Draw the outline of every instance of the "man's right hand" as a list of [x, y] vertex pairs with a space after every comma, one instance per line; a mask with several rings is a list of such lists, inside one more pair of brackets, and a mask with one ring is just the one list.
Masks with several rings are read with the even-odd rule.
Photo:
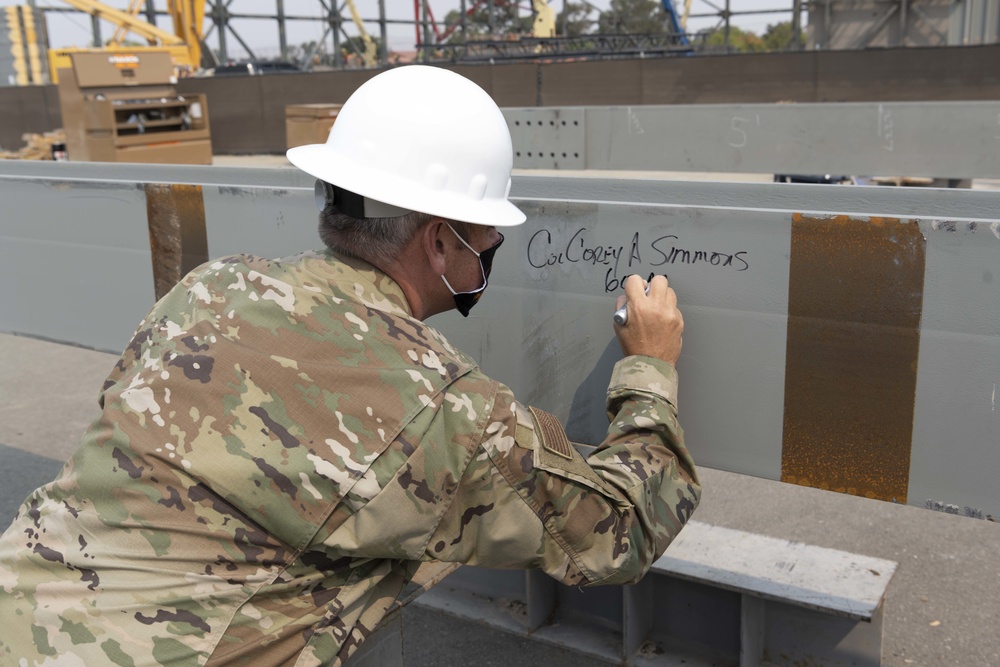
[[645, 294], [646, 284], [640, 276], [632, 274], [624, 282], [625, 294], [617, 297], [616, 308], [628, 304], [628, 317], [625, 325], [613, 325], [623, 354], [653, 356], [676, 366], [682, 346], [683, 317], [677, 306], [677, 296], [665, 276], [654, 276], [649, 284], [649, 292]]

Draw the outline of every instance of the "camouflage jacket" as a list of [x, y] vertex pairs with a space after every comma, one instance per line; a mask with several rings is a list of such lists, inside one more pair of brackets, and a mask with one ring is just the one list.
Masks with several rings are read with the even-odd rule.
[[422, 560], [442, 560], [498, 568], [539, 568], [568, 585], [627, 583], [639, 579], [680, 530], [699, 500], [700, 486], [676, 419], [676, 374], [669, 364], [640, 356], [619, 361], [607, 392], [610, 427], [605, 442], [586, 460], [573, 449], [555, 418], [517, 403], [509, 389], [486, 376], [434, 329], [411, 317], [403, 292], [388, 276], [363, 263], [318, 252], [281, 260], [237, 256], [198, 267], [156, 305], [141, 325], [101, 390], [101, 413], [55, 481], [31, 494], [0, 542], [0, 663], [15, 665], [339, 665], [369, 635]]

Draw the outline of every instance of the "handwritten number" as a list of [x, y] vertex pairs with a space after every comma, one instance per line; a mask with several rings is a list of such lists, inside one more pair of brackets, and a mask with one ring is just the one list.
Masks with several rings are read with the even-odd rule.
[[890, 152], [894, 151], [893, 119], [891, 111], [886, 109], [880, 104], [878, 110], [879, 117], [878, 134], [883, 140], [882, 148]]
[[731, 127], [734, 132], [738, 133], [739, 137], [736, 141], [729, 142], [729, 145], [735, 148], [741, 148], [747, 145], [747, 133], [737, 124], [744, 123], [748, 123], [749, 119], [738, 117], [733, 117], [731, 124]]
[[631, 107], [628, 107], [627, 111], [628, 117], [628, 133], [631, 134], [633, 133], [641, 135], [645, 133], [637, 115], [633, 111]]

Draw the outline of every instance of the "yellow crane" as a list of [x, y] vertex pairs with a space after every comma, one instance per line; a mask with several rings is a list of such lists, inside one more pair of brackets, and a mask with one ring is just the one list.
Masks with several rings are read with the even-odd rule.
[[378, 64], [377, 46], [365, 29], [364, 24], [353, 0], [346, 0], [348, 6], [354, 23], [358, 30], [364, 46], [364, 52], [361, 57], [365, 67], [376, 67]]
[[[180, 73], [197, 71], [201, 62], [201, 38], [205, 12], [205, 2], [200, 0], [167, 0], [167, 10], [172, 19], [174, 31], [169, 32], [147, 22], [137, 16], [148, 0], [131, 0], [127, 10], [117, 9], [97, 0], [63, 0], [64, 3], [89, 14], [108, 21], [116, 26], [114, 35], [105, 46], [90, 48], [70, 48], [52, 49], [48, 52], [52, 83], [58, 82], [58, 69], [71, 67], [69, 54], [77, 52], [126, 52], [132, 54], [140, 54], [145, 51], [169, 51], [175, 68]], [[145, 40], [149, 46], [128, 46], [124, 44], [125, 37], [131, 33]]]
[[0, 30], [7, 32], [10, 43], [10, 52], [13, 57], [13, 67], [15, 74], [15, 84], [20, 85], [39, 85], [44, 83], [43, 76], [44, 63], [39, 47], [39, 32], [36, 26], [36, 10], [28, 5], [20, 6], [5, 6], [1, 15], [5, 17], [4, 25], [0, 26]]
[[680, 25], [683, 31], [687, 32], [687, 23], [690, 13], [692, 2], [692, 0], [685, 0], [683, 12], [682, 16], [680, 20]]
[[554, 10], [548, 4], [546, 0], [532, 0], [533, 7], [536, 15], [533, 24], [532, 33], [533, 37], [550, 38], [555, 37], [556, 31], [556, 16]]

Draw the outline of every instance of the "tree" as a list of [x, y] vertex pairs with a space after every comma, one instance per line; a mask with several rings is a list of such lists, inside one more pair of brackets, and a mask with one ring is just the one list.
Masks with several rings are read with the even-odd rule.
[[[790, 21], [780, 23], [768, 26], [763, 36], [759, 36], [749, 31], [745, 31], [736, 26], [730, 26], [729, 35], [729, 51], [741, 53], [753, 53], [771, 51], [785, 51], [793, 48], [792, 41], [792, 27]], [[713, 52], [725, 51], [725, 28], [719, 27], [709, 31], [698, 34], [698, 49], [702, 51]], [[801, 45], [805, 46], [805, 37], [800, 35]]]
[[[520, 17], [517, 4], [506, 0], [494, 0], [491, 7], [489, 3], [485, 2], [476, 7], [465, 19], [465, 35], [459, 27], [448, 37], [446, 44], [460, 44], [471, 39], [501, 39], [506, 36], [530, 35], [532, 30], [533, 16], [529, 14]], [[461, 24], [461, 14], [459, 10], [450, 10], [445, 18], [445, 25], [450, 26]]]
[[[732, 52], [747, 53], [763, 52], [767, 50], [763, 40], [752, 32], [744, 31], [736, 26], [731, 25], [729, 31], [728, 50]], [[700, 33], [697, 40], [698, 50], [710, 52], [726, 51], [726, 35], [724, 26], [707, 32]]]
[[566, 0], [562, 10], [557, 14], [556, 23], [556, 36], [577, 37], [591, 32], [596, 22], [591, 17], [594, 8], [587, 2], [575, 2], [571, 0]]
[[[762, 38], [767, 51], [782, 51], [796, 48], [793, 44], [792, 29], [791, 22], [787, 21], [768, 26]], [[805, 35], [800, 34], [799, 39], [800, 40], [799, 49], [806, 45]]]
[[660, 34], [670, 31], [666, 13], [658, 0], [611, 0], [609, 8], [601, 14], [598, 23], [599, 34]]

